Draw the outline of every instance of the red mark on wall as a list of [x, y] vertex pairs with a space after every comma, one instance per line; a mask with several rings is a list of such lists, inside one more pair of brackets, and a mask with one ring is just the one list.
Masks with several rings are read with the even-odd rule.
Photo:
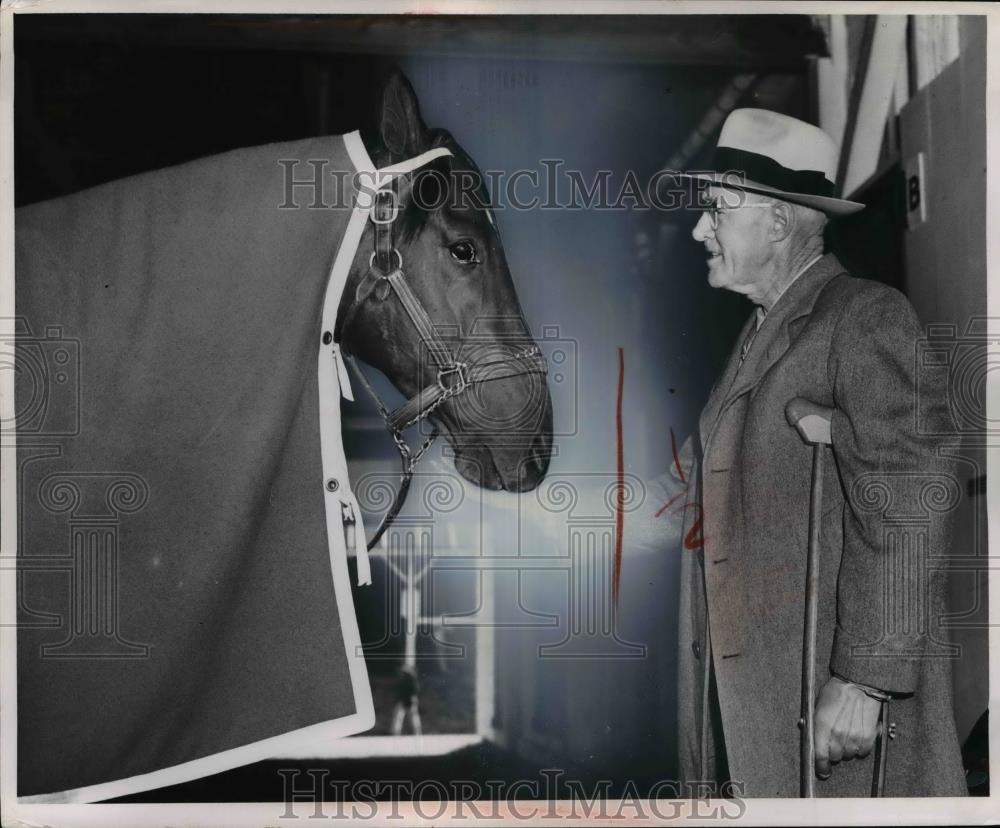
[[692, 551], [702, 548], [704, 546], [703, 527], [703, 517], [702, 508], [699, 503], [691, 503], [685, 505], [697, 509], [697, 516], [685, 537], [683, 544], [685, 549]]
[[616, 527], [615, 532], [615, 553], [612, 586], [613, 605], [617, 608], [619, 593], [623, 539], [625, 490], [624, 483], [623, 419], [622, 414], [624, 379], [624, 356], [622, 348], [618, 348], [618, 374], [616, 418], [617, 452], [617, 486], [615, 504]]
[[[692, 508], [696, 510], [696, 517], [685, 536], [683, 540], [683, 548], [692, 551], [703, 548], [704, 544], [703, 527], [703, 516], [701, 504], [694, 502], [685, 502], [672, 509], [670, 509], [680, 498], [687, 495], [689, 490], [685, 489], [669, 499], [655, 512], [654, 517], [659, 518], [670, 508], [669, 514], [673, 515], [684, 512]], [[672, 455], [676, 471], [682, 483], [688, 484], [683, 469], [680, 463], [675, 433], [671, 426], [670, 431]]]
[[686, 495], [686, 491], [682, 491], [672, 497], [658, 509], [654, 516], [658, 518], [675, 502], [680, 498]]
[[[688, 550], [696, 550], [704, 547], [703, 526], [703, 516], [700, 504], [686, 502], [672, 509], [669, 514], [675, 514], [686, 511], [691, 508], [697, 510], [697, 517], [690, 527], [683, 541], [684, 548]], [[688, 493], [684, 491], [675, 495], [671, 498], [658, 509], [654, 516], [658, 518], [681, 497]]]
[[670, 429], [671, 444], [673, 457], [675, 467], [682, 483], [686, 483], [686, 478], [680, 463], [676, 439], [672, 426]]

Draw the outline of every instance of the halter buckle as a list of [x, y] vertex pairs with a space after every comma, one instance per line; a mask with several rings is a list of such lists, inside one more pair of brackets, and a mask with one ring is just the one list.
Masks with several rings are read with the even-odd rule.
[[[456, 362], [451, 365], [439, 370], [437, 377], [437, 383], [446, 398], [459, 394], [467, 388], [469, 384], [468, 372], [468, 365], [464, 362]], [[445, 380], [453, 375], [457, 375], [457, 379], [451, 384], [447, 384]]]
[[371, 221], [377, 225], [388, 225], [394, 222], [399, 212], [399, 205], [395, 192], [390, 189], [380, 189], [375, 193], [374, 202], [369, 213]]

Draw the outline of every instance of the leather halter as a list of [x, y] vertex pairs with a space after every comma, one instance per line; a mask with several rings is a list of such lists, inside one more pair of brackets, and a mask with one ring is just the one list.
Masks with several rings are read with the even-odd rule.
[[430, 417], [439, 406], [479, 383], [533, 373], [547, 374], [546, 361], [537, 346], [516, 350], [497, 342], [491, 349], [494, 353], [499, 349], [506, 352], [504, 356], [472, 361], [458, 361], [437, 331], [426, 310], [405, 279], [402, 256], [393, 245], [392, 226], [399, 213], [394, 182], [377, 192], [370, 216], [374, 229], [374, 248], [367, 273], [358, 284], [353, 302], [346, 312], [339, 334], [342, 343], [361, 306], [371, 300], [384, 303], [394, 293], [416, 329], [420, 339], [437, 368], [436, 381], [421, 390], [393, 412], [385, 406], [352, 355], [345, 352], [346, 357], [374, 401], [399, 452], [402, 468], [399, 487], [393, 501], [368, 544], [368, 550], [372, 549], [398, 514], [405, 500], [416, 465], [439, 434], [436, 426], [417, 451], [412, 450], [402, 434], [406, 429]]

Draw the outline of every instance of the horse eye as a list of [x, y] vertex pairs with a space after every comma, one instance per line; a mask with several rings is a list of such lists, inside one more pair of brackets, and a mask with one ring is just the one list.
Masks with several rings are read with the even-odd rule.
[[449, 249], [452, 257], [461, 264], [468, 265], [479, 263], [475, 246], [470, 241], [460, 241], [451, 245]]

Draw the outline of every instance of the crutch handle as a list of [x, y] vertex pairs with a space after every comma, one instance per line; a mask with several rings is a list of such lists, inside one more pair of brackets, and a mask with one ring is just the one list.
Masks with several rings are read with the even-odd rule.
[[817, 404], [802, 397], [794, 397], [786, 405], [785, 411], [787, 422], [797, 430], [804, 442], [815, 445], [830, 445], [832, 441], [831, 436], [831, 423], [834, 409]]

